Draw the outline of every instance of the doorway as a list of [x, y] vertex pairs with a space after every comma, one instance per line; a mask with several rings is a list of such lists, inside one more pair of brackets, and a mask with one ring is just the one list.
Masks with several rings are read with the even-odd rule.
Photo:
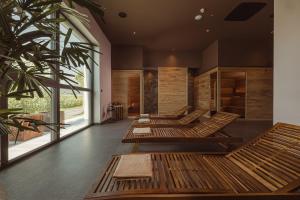
[[231, 71], [229, 72], [221, 72], [221, 111], [229, 112], [238, 114], [242, 117], [240, 118], [245, 118], [245, 109], [246, 77], [246, 72], [237, 72]]
[[138, 73], [136, 76], [132, 76], [128, 77], [128, 103], [128, 116], [136, 116], [140, 114], [140, 76]]

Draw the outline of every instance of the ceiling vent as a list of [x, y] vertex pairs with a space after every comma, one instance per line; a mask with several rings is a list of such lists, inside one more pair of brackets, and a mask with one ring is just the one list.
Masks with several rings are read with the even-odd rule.
[[225, 21], [245, 21], [251, 18], [266, 6], [266, 3], [256, 2], [245, 2], [240, 4], [232, 10], [230, 14], [225, 18]]

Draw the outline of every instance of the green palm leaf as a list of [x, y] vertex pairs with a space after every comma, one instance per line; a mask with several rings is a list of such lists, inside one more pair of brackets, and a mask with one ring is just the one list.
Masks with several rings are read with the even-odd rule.
[[[90, 0], [70, 0], [66, 3], [71, 7], [67, 7], [62, 0], [4, 0], [0, 2], [0, 97], [13, 98], [19, 100], [25, 98], [44, 97], [51, 94], [51, 90], [47, 87], [46, 81], [52, 81], [51, 77], [55, 77], [66, 82], [76, 97], [77, 91], [74, 86], [78, 83], [74, 79], [74, 74], [82, 75], [82, 72], [78, 69], [84, 65], [87, 69], [91, 70], [91, 63], [96, 63], [90, 55], [91, 52], [100, 53], [94, 49], [95, 45], [86, 43], [74, 42], [69, 41], [72, 34], [72, 28], [66, 34], [60, 31], [58, 24], [66, 21], [66, 19], [59, 17], [54, 17], [58, 13], [72, 16], [77, 18], [84, 23], [88, 22], [86, 15], [80, 13], [74, 9], [74, 3], [88, 8], [91, 12], [96, 13], [103, 19], [104, 13], [100, 5], [94, 1]], [[24, 113], [18, 108], [15, 110], [0, 110], [0, 134], [6, 134], [10, 132], [10, 126], [23, 130], [29, 129], [34, 131], [38, 131], [37, 126], [46, 126], [50, 125], [44, 122], [20, 117]], [[55, 37], [60, 34], [65, 35], [65, 40], [62, 49], [62, 55], [58, 50], [51, 48], [57, 44]], [[23, 127], [19, 120], [26, 120], [33, 125], [29, 127]], [[69, 69], [72, 73], [65, 73], [61, 70], [57, 69], [57, 66]]]

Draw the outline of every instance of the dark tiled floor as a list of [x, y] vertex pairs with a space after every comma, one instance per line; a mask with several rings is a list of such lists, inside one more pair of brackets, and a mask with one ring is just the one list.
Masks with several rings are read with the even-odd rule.
[[[123, 121], [112, 124], [107, 124], [100, 126], [94, 126], [59, 143], [33, 156], [28, 159], [0, 172], [0, 184], [6, 191], [9, 200], [35, 200], [39, 199], [48, 200], [82, 200], [84, 196], [94, 182], [96, 177], [105, 166], [112, 154], [117, 154], [131, 152], [133, 146], [129, 144], [121, 144], [121, 139], [130, 122], [128, 121]], [[272, 122], [266, 121], [238, 121], [226, 128], [227, 132], [237, 136], [242, 136], [247, 140], [254, 137], [261, 132], [272, 126]], [[222, 150], [220, 147], [212, 145], [202, 145], [196, 144], [190, 145], [164, 145], [149, 144], [140, 146], [140, 151], [201, 151]]]

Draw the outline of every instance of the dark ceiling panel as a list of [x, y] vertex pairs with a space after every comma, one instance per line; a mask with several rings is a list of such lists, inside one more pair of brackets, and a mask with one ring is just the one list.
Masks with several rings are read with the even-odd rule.
[[[231, 11], [241, 3], [248, 1], [246, 0], [98, 0], [101, 5], [105, 8], [105, 23], [99, 22], [103, 30], [110, 40], [113, 45], [136, 45], [145, 47], [145, 49], [162, 50], [192, 50], [205, 48], [214, 40], [226, 38], [236, 38], [240, 39], [247, 38], [251, 39], [264, 38], [271, 38], [274, 36], [270, 33], [273, 29], [273, 19], [269, 17], [273, 12], [273, 0], [256, 0], [256, 2], [265, 3], [265, 8], [248, 20], [236, 23], [223, 20]], [[200, 13], [200, 8], [206, 8], [202, 20], [198, 21], [193, 20], [195, 16]], [[120, 18], [119, 12], [126, 12], [127, 18]]]
[[248, 20], [260, 11], [266, 6], [266, 3], [258, 2], [245, 2], [240, 4], [231, 11], [229, 15], [224, 19], [227, 21], [243, 21]]

